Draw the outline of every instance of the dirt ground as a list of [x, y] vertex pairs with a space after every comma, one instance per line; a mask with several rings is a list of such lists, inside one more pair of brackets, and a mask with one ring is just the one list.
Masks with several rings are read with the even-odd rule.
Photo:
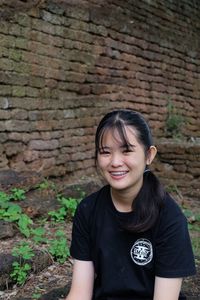
[[[70, 286], [72, 270], [73, 262], [70, 258], [64, 264], [60, 264], [52, 261], [52, 264], [37, 274], [31, 274], [23, 287], [13, 286], [4, 291], [0, 291], [0, 299], [5, 300], [29, 300], [33, 299], [48, 300], [57, 300], [64, 299], [68, 292]], [[184, 294], [188, 296], [187, 300], [200, 300], [200, 258], [196, 258], [197, 275], [193, 277], [185, 279], [183, 284], [183, 288]], [[21, 237], [18, 235], [11, 239], [6, 240], [1, 242], [0, 248], [0, 252], [9, 252], [12, 248], [14, 244], [20, 241]], [[72, 224], [68, 223], [65, 228], [69, 243], [70, 243], [71, 229], [71, 225]]]
[[[0, 291], [0, 299], [5, 300], [45, 299], [51, 300], [59, 299], [63, 299], [67, 292], [69, 288], [71, 280], [73, 261], [69, 258], [64, 264], [60, 264], [52, 260], [51, 265], [46, 267], [45, 269], [38, 273], [31, 273], [23, 287], [20, 287], [16, 285], [8, 287], [8, 289]], [[1, 241], [0, 246], [0, 253], [10, 253], [15, 244], [23, 240], [20, 234], [17, 234], [15, 237]], [[64, 230], [65, 230], [68, 241], [68, 244], [70, 244], [71, 229], [71, 223], [67, 223]], [[33, 248], [36, 250], [42, 250], [40, 246], [39, 248], [33, 244]], [[53, 290], [53, 296], [43, 296], [47, 294]], [[52, 230], [47, 224], [45, 230], [51, 231]], [[64, 291], [55, 291], [58, 289], [62, 289]]]
[[[59, 300], [64, 299], [67, 294], [69, 290], [71, 280], [73, 261], [69, 258], [64, 264], [60, 264], [52, 260], [50, 265], [38, 273], [31, 273], [28, 278], [24, 286], [20, 287], [16, 285], [12, 286], [8, 286], [8, 288], [0, 291], [0, 299], [5, 300], [32, 300], [36, 299], [45, 300]], [[184, 280], [182, 290], [187, 296], [187, 300], [200, 300], [200, 257], [196, 257], [196, 262], [197, 272], [196, 276], [191, 277]], [[18, 233], [14, 237], [0, 240], [0, 253], [11, 253], [11, 249], [15, 246], [15, 244], [22, 240], [22, 236]], [[68, 242], [68, 246], [70, 244], [72, 223], [71, 221], [65, 224], [64, 228]], [[92, 189], [96, 190], [98, 185], [96, 187], [93, 183], [92, 185], [87, 187], [89, 193], [91, 193]], [[44, 226], [49, 233], [52, 229], [47, 221]], [[200, 230], [196, 233], [200, 242]], [[35, 199], [31, 199], [34, 200], [28, 204], [35, 203]], [[196, 208], [194, 207], [194, 211], [196, 212]], [[39, 246], [32, 245], [37, 248]], [[200, 208], [198, 208], [198, 209], [200, 213]], [[37, 203], [37, 208], [39, 205]], [[41, 249], [41, 245], [39, 248]]]

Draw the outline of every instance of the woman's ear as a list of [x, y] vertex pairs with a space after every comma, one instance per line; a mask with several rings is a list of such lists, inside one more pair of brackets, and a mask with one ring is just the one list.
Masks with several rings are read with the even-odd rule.
[[147, 157], [146, 164], [149, 165], [151, 164], [157, 153], [157, 148], [155, 146], [151, 146], [148, 151], [147, 153]]

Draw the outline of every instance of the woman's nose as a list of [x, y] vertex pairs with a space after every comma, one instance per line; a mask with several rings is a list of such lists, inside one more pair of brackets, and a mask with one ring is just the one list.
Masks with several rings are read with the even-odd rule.
[[113, 154], [112, 157], [111, 164], [113, 167], [117, 167], [122, 165], [123, 164], [121, 155], [117, 154]]

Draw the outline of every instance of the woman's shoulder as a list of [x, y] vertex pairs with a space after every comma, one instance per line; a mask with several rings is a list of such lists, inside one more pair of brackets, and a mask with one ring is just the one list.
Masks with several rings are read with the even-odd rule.
[[164, 204], [161, 210], [160, 215], [159, 221], [160, 225], [159, 227], [162, 228], [167, 228], [173, 225], [178, 224], [183, 224], [188, 221], [186, 219], [186, 218], [179, 204], [178, 203], [170, 194], [166, 193], [166, 195], [164, 199]]
[[177, 201], [168, 193], [167, 192], [164, 198], [164, 202], [163, 211], [164, 214], [169, 214], [171, 216], [183, 215], [182, 209], [181, 208]]
[[[103, 186], [103, 187], [89, 195], [84, 198], [81, 201], [78, 206], [78, 210], [85, 211], [88, 213], [92, 211], [93, 211], [100, 201], [101, 200], [105, 198], [105, 196], [108, 192], [108, 186]], [[101, 196], [104, 195], [104, 197]]]

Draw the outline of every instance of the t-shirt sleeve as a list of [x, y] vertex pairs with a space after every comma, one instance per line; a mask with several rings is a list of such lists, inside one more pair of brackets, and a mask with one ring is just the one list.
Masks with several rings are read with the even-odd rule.
[[[175, 206], [171, 208], [172, 210], [167, 213], [161, 222], [159, 233], [156, 244], [156, 255], [155, 270], [156, 276], [168, 278], [185, 277], [193, 275], [196, 273], [194, 258], [186, 218], [175, 204]], [[174, 214], [173, 210], [174, 208], [176, 212]]]
[[82, 204], [81, 202], [77, 207], [76, 212], [73, 221], [72, 236], [72, 240], [70, 249], [70, 253], [73, 258], [81, 260], [90, 261], [91, 259], [90, 235], [89, 228], [89, 218], [87, 208], [84, 204], [84, 199]]

